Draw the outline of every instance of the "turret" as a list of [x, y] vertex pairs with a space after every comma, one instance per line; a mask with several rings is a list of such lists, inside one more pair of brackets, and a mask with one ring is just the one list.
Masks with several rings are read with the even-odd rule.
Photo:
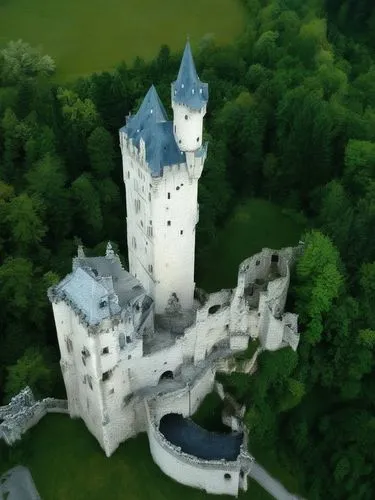
[[188, 152], [193, 152], [200, 148], [202, 144], [203, 124], [203, 118], [206, 112], [206, 108], [208, 99], [208, 85], [200, 81], [196, 71], [189, 40], [185, 47], [178, 75], [176, 81], [171, 84], [171, 100], [174, 117], [173, 120], [173, 129], [175, 140], [181, 151]]

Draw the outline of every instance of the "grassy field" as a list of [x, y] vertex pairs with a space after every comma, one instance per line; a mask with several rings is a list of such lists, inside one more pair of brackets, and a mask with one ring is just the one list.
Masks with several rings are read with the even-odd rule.
[[[47, 415], [36, 427], [29, 431], [26, 438], [22, 443], [24, 460], [21, 462], [29, 467], [37, 488], [43, 500], [151, 500], [207, 500], [208, 495], [204, 492], [181, 485], [164, 475], [152, 459], [149, 450], [147, 437], [145, 433], [122, 444], [112, 457], [107, 459], [94, 438], [86, 428], [82, 420], [72, 420], [64, 415]], [[272, 498], [255, 483], [251, 482], [248, 492], [240, 494], [239, 498], [243, 500], [268, 500]], [[227, 500], [233, 498], [227, 496], [211, 497]]]
[[0, 47], [9, 41], [21, 38], [33, 45], [42, 46], [43, 50], [55, 59], [58, 69], [57, 78], [64, 79], [111, 68], [121, 61], [131, 62], [137, 56], [149, 59], [155, 56], [162, 44], [167, 44], [174, 50], [182, 49], [188, 34], [193, 44], [197, 42], [206, 34], [213, 34], [219, 43], [231, 42], [242, 30], [244, 25], [244, 11], [239, 0], [192, 0], [188, 3], [184, 0], [141, 0], [78, 0], [0, 0]]
[[297, 244], [304, 228], [302, 224], [297, 223], [288, 216], [284, 215], [280, 207], [262, 199], [250, 199], [237, 207], [220, 232], [209, 250], [210, 258], [203, 263], [198, 262], [196, 276], [197, 285], [209, 292], [216, 291], [222, 288], [231, 288], [236, 286], [239, 263], [246, 258], [251, 256], [265, 247], [276, 249]]

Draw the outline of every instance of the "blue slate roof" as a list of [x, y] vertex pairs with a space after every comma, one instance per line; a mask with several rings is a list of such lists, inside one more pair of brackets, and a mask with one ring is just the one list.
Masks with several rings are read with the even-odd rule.
[[89, 325], [96, 325], [104, 319], [119, 313], [128, 304], [146, 293], [139, 281], [122, 268], [121, 263], [117, 255], [112, 258], [102, 257], [93, 257], [75, 258], [73, 262], [73, 272], [69, 274], [57, 285], [49, 289], [49, 299], [55, 301], [64, 300], [69, 302], [73, 308], [82, 314]]
[[161, 176], [163, 167], [186, 162], [185, 153], [181, 152], [176, 143], [173, 132], [173, 123], [167, 120], [167, 116], [166, 112], [154, 86], [151, 86], [144, 99], [137, 113], [133, 116], [129, 117], [125, 126], [120, 129], [120, 132], [124, 132], [133, 142], [135, 146], [139, 149], [141, 137], [145, 143], [146, 159], [150, 167], [152, 176]]
[[175, 445], [180, 447], [183, 452], [196, 457], [208, 460], [216, 460], [225, 459], [229, 461], [236, 461], [240, 453], [240, 449], [243, 439], [243, 433], [232, 433], [224, 434], [209, 432], [199, 426], [192, 421], [178, 414], [168, 414], [163, 416], [160, 422], [159, 427], [160, 432], [165, 436], [168, 441]]
[[188, 40], [185, 47], [178, 75], [176, 81], [172, 83], [172, 100], [176, 103], [181, 104], [195, 111], [199, 110], [207, 104], [208, 98], [208, 84], [201, 82], [197, 74], [193, 58], [189, 41]]

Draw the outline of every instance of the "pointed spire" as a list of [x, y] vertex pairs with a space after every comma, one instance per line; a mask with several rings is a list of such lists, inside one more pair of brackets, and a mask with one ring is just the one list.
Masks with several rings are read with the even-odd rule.
[[82, 244], [79, 244], [77, 250], [77, 257], [80, 259], [84, 259], [86, 257], [84, 252], [84, 248], [83, 248]]
[[167, 114], [154, 85], [152, 85], [148, 91], [136, 115], [141, 119], [149, 118], [148, 119], [154, 122], [163, 122], [167, 120]]
[[197, 74], [189, 40], [189, 38], [186, 43], [176, 81], [172, 83], [172, 101], [176, 103], [184, 105], [194, 110], [198, 110], [205, 106], [208, 100], [208, 84], [201, 82]]
[[110, 242], [111, 241], [108, 241], [106, 249], [106, 258], [110, 259], [114, 257], [115, 255], [114, 251]]
[[189, 38], [186, 43], [182, 58], [178, 75], [177, 80], [182, 82], [189, 83], [188, 80], [193, 82], [197, 80], [199, 81], [199, 78], [197, 74], [193, 57], [189, 40]]

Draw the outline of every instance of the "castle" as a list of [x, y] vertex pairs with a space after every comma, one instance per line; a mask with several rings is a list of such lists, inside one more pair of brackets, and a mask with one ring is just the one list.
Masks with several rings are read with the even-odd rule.
[[124, 269], [109, 242], [105, 256], [86, 257], [81, 246], [74, 260], [72, 272], [48, 292], [52, 304], [61, 355], [61, 367], [66, 388], [69, 416], [82, 418], [107, 455], [111, 455], [122, 442], [140, 432], [147, 431], [153, 459], [165, 473], [179, 482], [215, 493], [237, 495], [239, 488], [246, 489], [248, 472], [252, 461], [246, 447], [247, 434], [240, 425], [235, 432], [224, 435], [214, 435], [197, 426], [187, 418], [195, 412], [203, 398], [214, 388], [216, 370], [230, 371], [229, 360], [233, 354], [245, 350], [252, 341], [259, 342], [260, 349], [275, 350], [288, 345], [296, 350], [299, 339], [296, 315], [284, 312], [290, 276], [290, 265], [294, 258], [294, 248], [277, 251], [267, 249], [244, 261], [239, 268], [237, 287], [209, 294], [195, 288], [194, 278], [195, 229], [199, 219], [197, 191], [207, 152], [207, 145], [203, 140], [203, 122], [208, 100], [208, 85], [199, 80], [188, 41], [185, 48], [177, 79], [171, 86], [173, 121], [169, 121], [155, 88], [151, 87], [137, 113], [129, 117], [120, 132], [127, 210], [127, 233], [129, 272]]

